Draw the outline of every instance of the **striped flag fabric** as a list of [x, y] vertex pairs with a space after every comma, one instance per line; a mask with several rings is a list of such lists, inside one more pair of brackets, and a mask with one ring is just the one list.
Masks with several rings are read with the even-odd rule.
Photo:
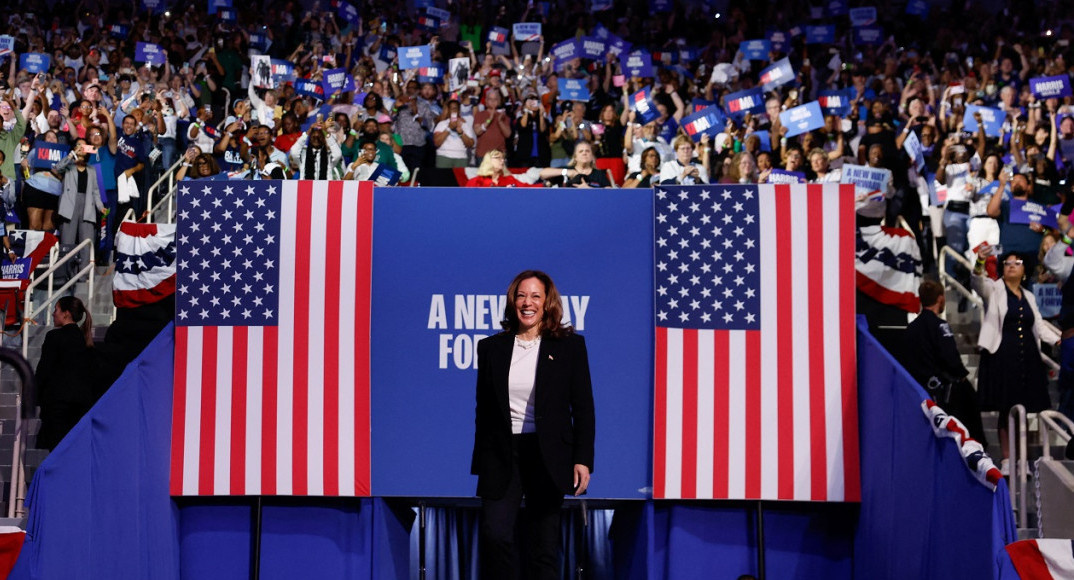
[[370, 490], [369, 334], [373, 188], [369, 182], [253, 181], [183, 183], [178, 191], [176, 328], [171, 481], [171, 495], [369, 496]]
[[917, 313], [920, 309], [920, 302], [917, 293], [922, 273], [920, 249], [914, 237], [908, 230], [875, 225], [860, 228], [857, 234], [855, 257], [856, 279], [857, 288], [877, 301], [898, 307], [909, 312]]
[[1005, 551], [1015, 572], [1008, 575], [1006, 568], [1001, 567], [1000, 579], [1015, 579], [1054, 580], [1074, 578], [1074, 541], [1067, 539], [1030, 539], [1017, 541], [1007, 545]]
[[662, 499], [752, 499], [814, 501], [860, 501], [857, 428], [854, 275], [854, 188], [837, 184], [780, 185], [672, 186], [655, 189], [655, 298], [656, 328], [653, 498]]
[[115, 240], [116, 258], [115, 275], [113, 279], [113, 302], [119, 308], [131, 308], [155, 303], [175, 293], [176, 269], [175, 224], [148, 224], [126, 221], [120, 224]]
[[40, 263], [48, 256], [53, 247], [57, 244], [58, 240], [54, 234], [47, 232], [28, 230], [14, 230], [9, 233], [9, 239], [12, 251], [16, 254], [15, 262], [9, 262], [6, 255], [0, 263], [0, 288], [12, 288], [24, 290], [28, 287], [31, 281], [31, 276]]

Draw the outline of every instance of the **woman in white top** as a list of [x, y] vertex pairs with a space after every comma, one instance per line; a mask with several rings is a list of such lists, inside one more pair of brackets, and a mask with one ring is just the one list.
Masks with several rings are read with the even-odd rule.
[[823, 148], [816, 147], [809, 154], [809, 159], [812, 171], [816, 174], [816, 178], [812, 180], [812, 183], [839, 183], [841, 180], [841, 168], [830, 169], [829, 162], [829, 157]]
[[442, 117], [435, 127], [433, 133], [433, 141], [436, 148], [436, 168], [467, 167], [470, 149], [476, 144], [476, 135], [472, 127], [472, 120], [467, 119], [460, 114], [460, 105], [458, 100], [454, 99], [449, 101]]
[[673, 147], [675, 154], [675, 159], [662, 163], [660, 175], [658, 179], [661, 184], [680, 184], [685, 185], [709, 183], [708, 134], [702, 136], [700, 147], [697, 149], [702, 162], [693, 161], [694, 144], [691, 138], [685, 135], [679, 135], [673, 141]]

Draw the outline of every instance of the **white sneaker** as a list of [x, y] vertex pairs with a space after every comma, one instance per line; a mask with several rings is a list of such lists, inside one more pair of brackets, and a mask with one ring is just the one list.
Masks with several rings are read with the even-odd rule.
[[1002, 476], [1006, 477], [1010, 475], [1009, 470], [1009, 459], [1004, 458], [1001, 462], [1000, 469]]

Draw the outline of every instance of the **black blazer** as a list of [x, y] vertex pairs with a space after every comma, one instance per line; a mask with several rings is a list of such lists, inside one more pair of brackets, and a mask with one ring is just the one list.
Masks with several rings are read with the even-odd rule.
[[[563, 494], [573, 493], [573, 465], [584, 464], [593, 472], [595, 424], [592, 388], [585, 342], [581, 335], [571, 334], [559, 339], [546, 336], [541, 341], [535, 379], [535, 410], [536, 432], [543, 461], [557, 486]], [[512, 436], [508, 392], [508, 379], [515, 334], [503, 332], [478, 342], [478, 368], [475, 442], [470, 472], [479, 476], [477, 495], [496, 500], [504, 495], [510, 478], [512, 461], [511, 440]]]

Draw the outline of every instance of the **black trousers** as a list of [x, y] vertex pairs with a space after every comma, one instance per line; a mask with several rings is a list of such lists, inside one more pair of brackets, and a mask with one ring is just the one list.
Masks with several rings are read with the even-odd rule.
[[[560, 579], [560, 555], [561, 533], [560, 512], [563, 502], [563, 493], [557, 487], [548, 473], [541, 456], [536, 434], [513, 435], [511, 478], [503, 497], [495, 499], [482, 498], [480, 532], [480, 579], [485, 580], [513, 580], [524, 578], [535, 580], [556, 580]], [[523, 496], [526, 500], [526, 508], [523, 516], [526, 553], [524, 574], [517, 547], [516, 528]]]

